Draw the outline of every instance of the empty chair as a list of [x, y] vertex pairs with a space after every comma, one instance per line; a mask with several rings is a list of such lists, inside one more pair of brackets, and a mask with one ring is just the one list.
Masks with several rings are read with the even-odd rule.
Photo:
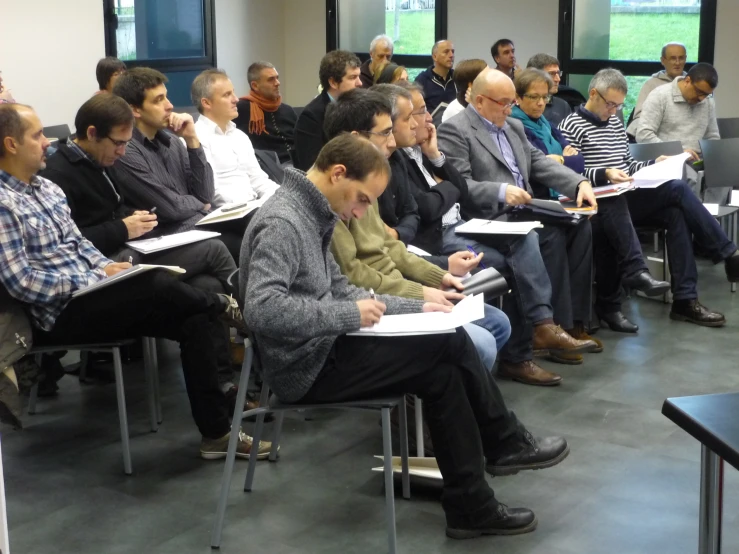
[[720, 135], [722, 139], [739, 138], [739, 118], [718, 118], [717, 121]]
[[629, 144], [630, 153], [636, 161], [646, 161], [653, 160], [663, 155], [677, 155], [683, 153], [683, 148], [680, 141], [673, 141], [669, 142], [647, 143], [635, 143]]
[[64, 124], [65, 125], [56, 125], [43, 128], [43, 133], [46, 138], [51, 139], [56, 139], [60, 141], [64, 140], [72, 134], [70, 129], [68, 125]]

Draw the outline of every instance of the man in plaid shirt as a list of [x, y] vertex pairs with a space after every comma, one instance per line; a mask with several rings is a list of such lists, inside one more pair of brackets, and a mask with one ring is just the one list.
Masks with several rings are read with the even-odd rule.
[[[35, 174], [45, 167], [45, 154], [50, 142], [43, 135], [42, 124], [32, 108], [21, 104], [2, 104], [0, 108], [0, 281], [12, 297], [26, 305], [35, 329], [33, 342], [38, 346], [105, 342], [145, 336], [161, 337], [180, 342], [183, 371], [193, 416], [202, 436], [201, 456], [207, 459], [224, 458], [230, 434], [230, 424], [227, 400], [218, 383], [214, 339], [221, 330], [218, 320], [225, 319], [234, 325], [244, 324], [236, 302], [227, 297], [191, 287], [161, 271], [149, 272], [75, 299], [71, 293], [129, 268], [129, 263], [116, 263], [105, 257], [82, 235], [73, 221], [63, 192], [52, 182]], [[248, 459], [251, 449], [251, 439], [239, 431], [239, 455]], [[268, 455], [270, 444], [260, 444], [259, 457]]]

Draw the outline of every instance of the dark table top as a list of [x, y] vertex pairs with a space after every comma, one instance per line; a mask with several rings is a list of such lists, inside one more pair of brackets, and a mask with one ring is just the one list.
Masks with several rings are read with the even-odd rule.
[[735, 468], [739, 470], [739, 393], [726, 393], [695, 396], [668, 398], [663, 404], [662, 413], [668, 418]]

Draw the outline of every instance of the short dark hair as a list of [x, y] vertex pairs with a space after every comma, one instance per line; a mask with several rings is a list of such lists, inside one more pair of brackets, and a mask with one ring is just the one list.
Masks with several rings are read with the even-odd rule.
[[388, 99], [378, 92], [371, 90], [356, 88], [345, 93], [327, 106], [324, 121], [324, 132], [327, 138], [331, 139], [342, 133], [355, 131], [361, 133], [371, 131], [375, 124], [376, 116], [385, 114], [392, 117], [392, 107]]
[[11, 137], [23, 144], [23, 136], [28, 127], [25, 123], [19, 112], [19, 108], [26, 108], [30, 109], [30, 106], [16, 103], [7, 103], [5, 104], [0, 104], [0, 158], [4, 157], [5, 153], [4, 138]]
[[113, 94], [119, 96], [131, 105], [138, 108], [142, 107], [144, 101], [146, 97], [146, 91], [168, 82], [167, 77], [163, 74], [155, 69], [143, 67], [138, 67], [127, 71], [119, 78], [114, 87]]
[[714, 90], [718, 85], [718, 74], [714, 67], [710, 64], [701, 62], [695, 64], [687, 73], [687, 77], [690, 77], [692, 83], [701, 82], [701, 81], [705, 82]]
[[459, 62], [454, 69], [453, 77], [457, 90], [457, 99], [465, 108], [467, 104], [464, 99], [467, 90], [469, 86], [481, 72], [488, 67], [488, 63], [481, 59], [468, 59]]
[[545, 71], [535, 68], [529, 67], [519, 72], [519, 74], [515, 77], [514, 82], [516, 93], [519, 97], [523, 97], [527, 92], [531, 85], [538, 82], [544, 82], [547, 86], [547, 90], [550, 90], [554, 83], [552, 78]]
[[75, 118], [75, 126], [77, 139], [88, 140], [87, 131], [90, 126], [94, 126], [97, 132], [98, 138], [107, 137], [113, 128], [122, 125], [133, 125], [134, 117], [131, 107], [124, 99], [107, 92], [94, 95], [79, 108]]
[[317, 170], [323, 172], [327, 171], [333, 166], [339, 164], [346, 166], [346, 178], [363, 182], [368, 176], [374, 173], [379, 173], [389, 177], [391, 172], [389, 164], [383, 153], [365, 138], [348, 133], [342, 133], [328, 142], [321, 150], [314, 165]]
[[504, 38], [498, 40], [492, 45], [491, 50], [491, 54], [494, 60], [499, 54], [499, 48], [503, 46], [510, 45], [514, 44], [512, 40]]
[[321, 60], [319, 70], [319, 77], [320, 83], [324, 91], [328, 91], [330, 87], [329, 80], [332, 79], [338, 83], [340, 83], [346, 73], [347, 67], [352, 69], [361, 67], [361, 62], [357, 56], [351, 52], [344, 50], [334, 50], [326, 54]]
[[100, 90], [105, 90], [112, 76], [119, 71], [125, 71], [127, 67], [125, 63], [117, 58], [111, 56], [100, 59], [96, 67], [96, 77]]
[[538, 53], [533, 56], [529, 59], [527, 63], [527, 67], [542, 70], [546, 67], [551, 65], [555, 65], [559, 66], [561, 65], [558, 59], [551, 55], [544, 53]]

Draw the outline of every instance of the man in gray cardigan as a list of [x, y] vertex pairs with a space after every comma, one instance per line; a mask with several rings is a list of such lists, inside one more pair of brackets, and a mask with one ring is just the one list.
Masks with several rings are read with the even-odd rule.
[[364, 138], [346, 133], [328, 142], [307, 174], [288, 168], [283, 185], [258, 212], [247, 229], [242, 248], [240, 278], [247, 323], [254, 334], [263, 366], [262, 377], [282, 401], [300, 403], [339, 402], [371, 397], [417, 394], [425, 403], [437, 461], [444, 480], [442, 502], [447, 517], [447, 534], [454, 538], [471, 538], [486, 534], [508, 534], [532, 531], [538, 522], [531, 511], [524, 508], [508, 508], [498, 502], [484, 478], [484, 471], [500, 475], [555, 465], [565, 458], [570, 450], [562, 437], [534, 439], [507, 408], [494, 381], [483, 367], [468, 336], [461, 327], [453, 334], [399, 337], [351, 337], [348, 333], [378, 322], [383, 313], [449, 311], [441, 305], [384, 295], [374, 298], [372, 293], [349, 284], [328, 250], [337, 221], [361, 217], [386, 187], [390, 170], [384, 155]]

